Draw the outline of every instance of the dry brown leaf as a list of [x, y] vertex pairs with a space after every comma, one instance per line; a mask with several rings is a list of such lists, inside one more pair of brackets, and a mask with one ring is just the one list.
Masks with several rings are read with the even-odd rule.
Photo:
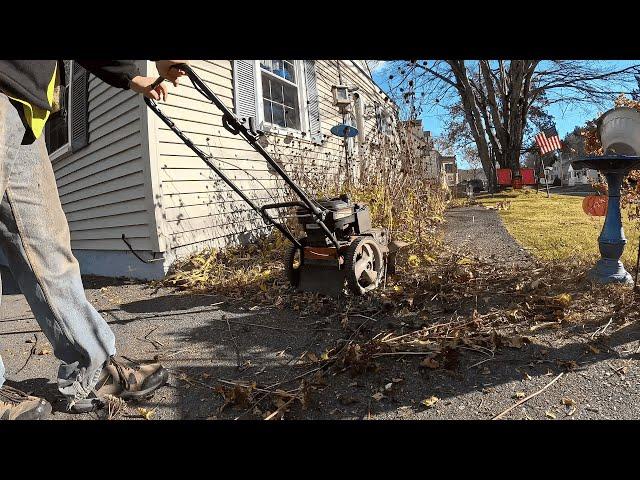
[[551, 298], [557, 303], [563, 307], [567, 307], [571, 304], [572, 300], [572, 296], [571, 295], [567, 293], [562, 293]]
[[531, 341], [528, 337], [517, 335], [506, 337], [501, 337], [501, 343], [505, 346], [513, 348], [521, 348], [525, 345], [531, 343]]
[[155, 409], [150, 410], [142, 407], [138, 407], [137, 410], [140, 414], [145, 420], [151, 420], [155, 412]]
[[469, 265], [473, 263], [474, 262], [470, 259], [466, 257], [463, 257], [456, 262], [458, 266], [459, 265]]
[[440, 362], [435, 359], [434, 357], [426, 357], [420, 364], [421, 367], [423, 367], [431, 369], [437, 369], [441, 367], [441, 366]]
[[316, 354], [312, 352], [307, 352], [304, 357], [305, 358], [306, 358], [308, 362], [315, 363], [319, 361], [319, 360]]
[[435, 396], [432, 396], [425, 399], [420, 402], [423, 405], [427, 408], [432, 408], [439, 400], [439, 398]]
[[595, 354], [598, 354], [602, 351], [593, 345], [589, 344], [587, 345], [590, 351]]

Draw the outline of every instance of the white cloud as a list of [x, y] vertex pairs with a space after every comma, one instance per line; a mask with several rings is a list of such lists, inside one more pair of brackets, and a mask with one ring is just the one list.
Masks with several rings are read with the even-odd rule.
[[372, 73], [382, 69], [388, 62], [387, 61], [379, 60], [365, 60], [370, 69]]

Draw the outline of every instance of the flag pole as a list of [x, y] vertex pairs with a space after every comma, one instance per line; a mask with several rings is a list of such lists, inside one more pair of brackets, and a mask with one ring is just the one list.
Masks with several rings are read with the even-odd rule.
[[546, 169], [544, 166], [544, 162], [543, 157], [541, 157], [541, 161], [543, 170], [543, 174], [545, 179], [545, 183], [547, 195], [547, 198], [550, 198], [549, 188], [548, 179], [546, 173]]
[[547, 137], [547, 133], [544, 128], [535, 138], [535, 140], [540, 150], [542, 156], [541, 159], [545, 182], [547, 193], [547, 197], [550, 198], [548, 179], [546, 174], [546, 170], [544, 166], [544, 162], [542, 158], [547, 154], [551, 152], [546, 148], [556, 146], [551, 142], [556, 141], [560, 148], [555, 148], [553, 153], [558, 156], [552, 164], [553, 166], [558, 159], [560, 163], [560, 186], [563, 186], [562, 156], [560, 151], [561, 145], [557, 131], [554, 125], [553, 127], [546, 130], [551, 133], [551, 137]]

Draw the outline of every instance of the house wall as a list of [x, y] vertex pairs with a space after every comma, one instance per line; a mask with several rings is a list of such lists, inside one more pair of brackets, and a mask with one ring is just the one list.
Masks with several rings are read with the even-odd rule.
[[427, 178], [434, 180], [440, 180], [442, 174], [441, 169], [440, 160], [440, 156], [439, 152], [434, 149], [431, 150], [425, 155], [423, 163]]
[[[162, 270], [161, 264], [147, 265], [135, 259], [121, 237], [123, 233], [135, 250], [148, 253], [159, 250], [153, 215], [149, 211], [151, 190], [149, 165], [145, 153], [146, 136], [144, 112], [146, 108], [140, 95], [110, 86], [90, 74], [88, 104], [89, 144], [76, 152], [52, 160], [61, 203], [69, 224], [72, 248], [80, 263], [82, 272], [91, 274], [142, 277], [157, 276], [157, 272]], [[146, 68], [146, 62], [141, 62], [141, 67]]]
[[402, 122], [402, 126], [406, 133], [405, 136], [409, 143], [408, 146], [413, 156], [412, 160], [415, 164], [415, 173], [421, 175], [425, 178], [432, 180], [439, 180], [440, 176], [439, 167], [439, 154], [433, 147], [430, 131], [423, 131], [421, 119]]
[[[175, 259], [206, 247], [220, 247], [248, 240], [266, 230], [263, 221], [188, 148], [162, 121], [149, 111], [150, 166], [158, 180], [153, 188], [159, 243], [165, 251], [165, 269]], [[240, 137], [232, 135], [223, 128], [219, 111], [193, 88], [189, 80], [184, 80], [178, 88], [172, 88], [167, 102], [160, 107], [203, 151], [211, 154], [214, 162], [252, 199], [259, 205], [284, 198], [289, 189], [271, 173], [265, 161]], [[323, 144], [317, 144], [299, 134], [289, 135], [268, 133], [265, 137], [269, 144], [266, 148], [311, 193], [325, 188], [346, 172], [343, 140], [330, 134], [330, 128], [343, 120], [333, 103], [331, 85], [339, 83], [336, 61], [319, 60], [315, 62], [321, 127], [324, 138]], [[191, 62], [192, 67], [229, 109], [233, 109], [234, 103], [232, 60], [197, 60]], [[347, 60], [340, 61], [343, 83], [360, 87], [358, 92], [367, 104], [385, 104], [384, 96], [367, 76]], [[369, 158], [379, 135], [375, 116], [366, 117], [364, 141], [353, 140], [352, 150], [360, 158]], [[356, 179], [361, 172], [357, 161], [352, 171]]]
[[[441, 166], [444, 176], [445, 181], [449, 187], [456, 186], [459, 182], [458, 171], [456, 159], [456, 155], [452, 156], [441, 156], [440, 163], [441, 161]], [[447, 168], [451, 169], [447, 172]]]

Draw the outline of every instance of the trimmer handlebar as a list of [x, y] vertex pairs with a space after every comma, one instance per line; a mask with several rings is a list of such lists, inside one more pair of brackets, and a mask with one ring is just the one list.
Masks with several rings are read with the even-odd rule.
[[297, 201], [293, 201], [289, 202], [283, 202], [268, 204], [263, 205], [260, 209], [263, 214], [266, 210], [280, 208], [293, 207], [297, 206], [308, 210], [308, 209], [304, 203]]

